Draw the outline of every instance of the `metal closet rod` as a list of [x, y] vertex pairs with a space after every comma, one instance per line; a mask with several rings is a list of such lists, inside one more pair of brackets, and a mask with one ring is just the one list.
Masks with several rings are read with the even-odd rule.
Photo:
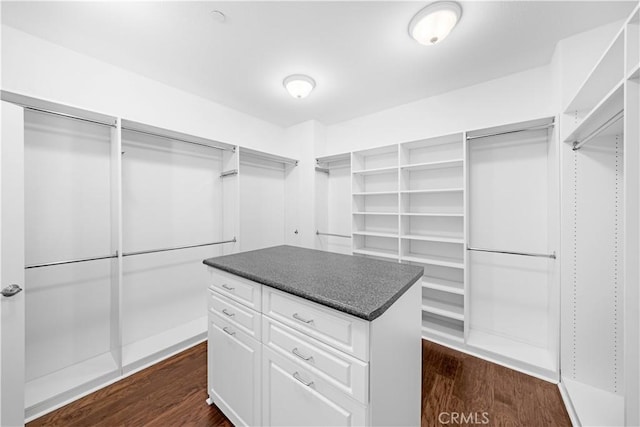
[[43, 113], [58, 116], [72, 119], [91, 123], [109, 127], [116, 127], [116, 123], [105, 122], [97, 120], [89, 119], [82, 117], [66, 113], [63, 113], [51, 110], [44, 109], [23, 104], [15, 104], [21, 106], [26, 109]]
[[624, 117], [624, 110], [621, 110], [592, 132], [588, 135], [581, 141], [576, 140], [573, 144], [573, 151], [577, 151], [585, 144], [597, 136], [602, 132]]
[[556, 259], [556, 255], [554, 251], [552, 254], [546, 254], [526, 252], [522, 252], [506, 251], [472, 247], [467, 246], [467, 250], [472, 251], [486, 252], [493, 253], [497, 253], [515, 255], [535, 257], [540, 257], [547, 258]]
[[209, 148], [217, 149], [227, 151], [235, 151], [235, 148], [231, 148], [223, 147], [212, 145], [205, 144], [178, 138], [141, 130], [128, 127], [122, 126], [122, 129], [133, 132], [162, 138], [169, 140], [182, 142]]
[[[150, 250], [130, 252], [121, 254], [123, 257], [169, 251], [192, 248], [215, 245], [229, 243], [234, 243], [237, 241], [235, 236], [233, 239], [224, 241], [213, 242], [201, 244], [173, 247]], [[37, 264], [33, 264], [25, 266], [25, 269], [39, 268], [42, 267], [53, 266], [76, 263], [99, 260], [117, 258], [119, 253], [114, 253], [116, 254], [96, 257], [82, 258], [71, 260], [53, 262]]]
[[338, 237], [347, 238], [352, 238], [352, 236], [348, 235], [321, 232], [317, 230], [316, 233], [316, 235], [321, 235]]
[[474, 136], [467, 136], [466, 140], [470, 140], [502, 135], [522, 132], [529, 131], [541, 130], [551, 128], [555, 126], [555, 122], [551, 122], [551, 123], [543, 125], [539, 125], [526, 128], [508, 131], [498, 132], [489, 134], [485, 134]]

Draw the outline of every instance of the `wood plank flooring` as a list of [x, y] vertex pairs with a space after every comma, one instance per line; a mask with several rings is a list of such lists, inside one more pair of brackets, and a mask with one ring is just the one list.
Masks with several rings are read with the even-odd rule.
[[[496, 426], [572, 426], [562, 402], [557, 386], [480, 359], [427, 341], [423, 341], [422, 427], [435, 426], [485, 425]], [[203, 343], [48, 414], [29, 423], [28, 427], [43, 426], [85, 427], [90, 426], [233, 426], [215, 406], [206, 406], [206, 343]]]

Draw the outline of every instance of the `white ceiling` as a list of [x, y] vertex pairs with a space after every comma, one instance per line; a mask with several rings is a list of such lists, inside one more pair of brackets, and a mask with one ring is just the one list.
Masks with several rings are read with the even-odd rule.
[[[213, 2], [206, 1], [192, 2], [10, 2], [2, 1], [2, 23], [85, 54], [283, 126], [288, 126], [311, 119], [330, 124], [548, 63], [557, 41], [579, 32], [626, 17], [633, 6], [633, 2], [593, 1], [462, 1], [463, 13], [460, 23], [448, 38], [436, 46], [421, 46], [408, 37], [407, 26], [412, 16], [429, 2], [365, 1]], [[317, 81], [316, 90], [305, 100], [292, 99], [282, 87], [282, 78], [295, 73], [309, 74]], [[220, 24], [210, 13], [216, 9], [226, 13], [227, 20]]]

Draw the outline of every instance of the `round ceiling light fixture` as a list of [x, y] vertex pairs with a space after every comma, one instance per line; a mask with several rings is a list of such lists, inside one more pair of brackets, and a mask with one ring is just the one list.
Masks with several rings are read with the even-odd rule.
[[448, 36], [448, 35], [457, 24], [462, 14], [462, 8], [458, 3], [450, 1], [442, 1], [433, 3], [420, 10], [411, 20], [409, 26], [409, 35], [422, 45], [433, 45], [438, 43]]
[[299, 74], [294, 74], [296, 75], [291, 75], [285, 78], [283, 82], [283, 85], [289, 93], [289, 94], [295, 98], [300, 99], [307, 97], [315, 87], [315, 81], [310, 77], [305, 75]]

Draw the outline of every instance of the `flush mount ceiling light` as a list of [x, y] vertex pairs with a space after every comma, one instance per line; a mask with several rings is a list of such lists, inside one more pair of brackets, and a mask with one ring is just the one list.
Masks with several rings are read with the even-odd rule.
[[462, 10], [458, 3], [447, 1], [443, 1], [430, 4], [418, 12], [411, 20], [409, 26], [409, 34], [419, 43], [425, 45], [433, 45], [442, 41], [451, 31], [455, 27], [461, 16]]
[[283, 82], [283, 85], [289, 93], [289, 94], [295, 98], [300, 99], [307, 97], [310, 93], [315, 87], [315, 81], [310, 77], [305, 75], [297, 74], [295, 75], [291, 75], [285, 78]]

